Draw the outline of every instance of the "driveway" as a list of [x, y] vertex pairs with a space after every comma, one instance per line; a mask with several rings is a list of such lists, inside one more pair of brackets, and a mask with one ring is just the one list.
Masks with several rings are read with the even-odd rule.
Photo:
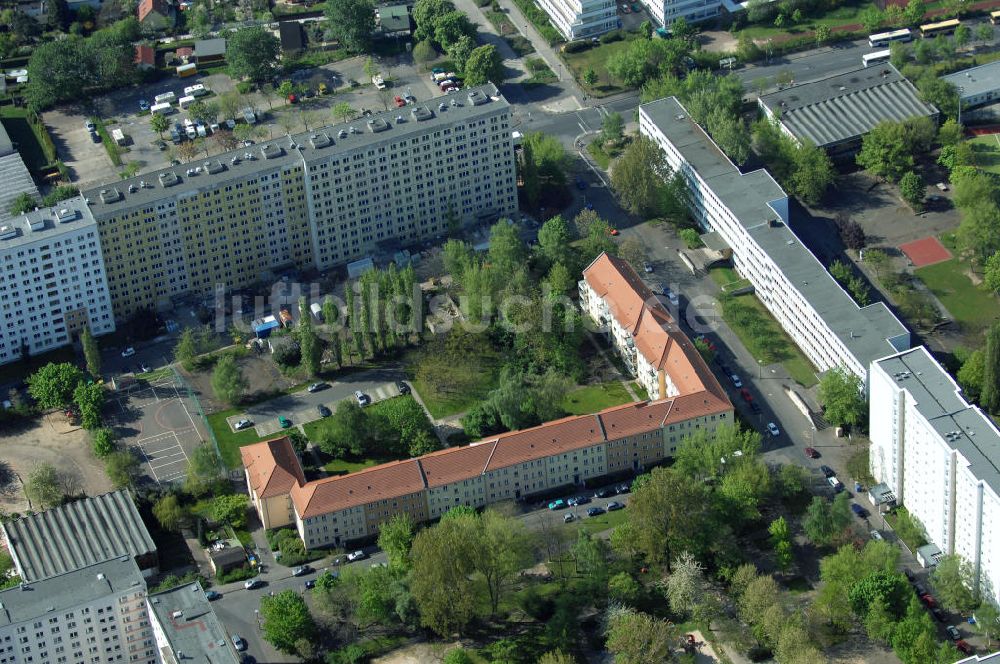
[[342, 400], [354, 398], [354, 391], [359, 390], [368, 395], [372, 403], [400, 395], [394, 381], [404, 380], [405, 375], [400, 368], [386, 368], [346, 375], [339, 380], [327, 383], [328, 387], [316, 392], [309, 393], [306, 389], [253, 405], [244, 412], [227, 418], [231, 428], [240, 419], [246, 418], [252, 421], [259, 436], [266, 436], [282, 431], [277, 418], [281, 416], [288, 418], [294, 427], [321, 419], [316, 407], [323, 404], [333, 411]]
[[111, 162], [102, 143], [94, 143], [85, 125], [88, 115], [82, 108], [73, 107], [56, 109], [44, 113], [42, 117], [51, 134], [58, 155], [69, 169], [71, 182], [82, 187], [99, 182], [112, 182], [118, 178], [116, 169]]

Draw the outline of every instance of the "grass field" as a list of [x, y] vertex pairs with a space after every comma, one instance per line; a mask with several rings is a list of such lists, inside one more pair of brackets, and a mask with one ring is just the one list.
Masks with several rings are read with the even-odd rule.
[[975, 285], [964, 272], [968, 265], [954, 258], [947, 261], [914, 270], [915, 275], [920, 278], [948, 310], [953, 317], [966, 329], [983, 329], [1000, 315], [1000, 300], [993, 294]]
[[497, 379], [496, 371], [492, 371], [490, 375], [483, 377], [483, 381], [477, 389], [459, 395], [438, 395], [427, 385], [415, 378], [411, 379], [412, 386], [420, 396], [429, 411], [434, 418], [440, 418], [452, 416], [466, 411], [478, 402], [483, 400], [496, 385]]
[[984, 170], [994, 174], [1000, 175], [1000, 135], [994, 134], [979, 136], [968, 140], [971, 145], [975, 156], [976, 166]]
[[336, 459], [323, 465], [323, 468], [332, 475], [341, 475], [359, 471], [364, 469], [382, 463], [374, 459], [363, 459], [359, 461], [349, 461], [342, 459]]
[[620, 381], [613, 381], [579, 388], [567, 394], [563, 402], [563, 407], [569, 414], [580, 415], [594, 413], [607, 408], [631, 402], [632, 398]]
[[18, 146], [18, 150], [30, 171], [35, 172], [42, 169], [48, 163], [40, 140], [27, 118], [28, 114], [28, 109], [11, 106], [2, 106], [0, 110], [0, 117], [3, 121], [3, 125], [13, 142]]
[[[578, 509], [578, 516], [582, 517], [580, 528], [591, 534], [599, 533], [613, 528], [624, 522], [627, 518], [627, 509], [610, 512], [594, 517], [586, 517], [586, 510], [589, 505], [585, 505]], [[608, 499], [608, 501], [598, 501], [598, 504], [602, 507], [612, 499]]]
[[[604, 44], [600, 44], [592, 48], [576, 53], [561, 53], [560, 56], [571, 70], [576, 81], [594, 95], [600, 97], [609, 96], [629, 89], [613, 80], [606, 67], [606, 63], [611, 56], [628, 47], [629, 42], [637, 38], [637, 34], [627, 33], [625, 40]], [[583, 82], [583, 73], [592, 68], [597, 75], [597, 83], [592, 87]]]
[[816, 385], [815, 369], [801, 351], [785, 332], [760, 301], [752, 294], [728, 298], [728, 302], [722, 302], [723, 317], [755, 359], [769, 365], [776, 358], [795, 381], [806, 387]]
[[242, 466], [239, 448], [274, 436], [261, 437], [257, 435], [255, 429], [251, 428], [236, 432], [232, 431], [226, 420], [226, 418], [241, 412], [243, 409], [235, 408], [207, 415], [207, 419], [213, 431], [218, 442], [223, 461], [227, 468], [234, 469]]
[[859, 23], [861, 14], [868, 8], [876, 5], [872, 2], [858, 2], [845, 6], [840, 6], [823, 16], [807, 19], [798, 24], [781, 28], [777, 28], [772, 25], [758, 25], [750, 26], [741, 30], [738, 34], [746, 34], [756, 40], [764, 39], [786, 35], [798, 35], [814, 31], [822, 24], [831, 28]]

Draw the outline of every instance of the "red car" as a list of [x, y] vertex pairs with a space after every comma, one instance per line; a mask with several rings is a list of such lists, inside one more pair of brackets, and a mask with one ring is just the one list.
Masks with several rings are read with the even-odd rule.
[[974, 649], [964, 640], [959, 640], [955, 642], [956, 648], [966, 655], [971, 655], [974, 653]]
[[928, 594], [921, 595], [920, 598], [929, 608], [934, 608], [937, 606], [936, 601], [930, 593], [926, 593]]
[[746, 402], [750, 403], [753, 399], [751, 394], [747, 388], [742, 388], [740, 391], [742, 397]]
[[612, 227], [609, 231], [609, 234], [612, 236], [617, 236], [619, 235], [619, 231], [617, 229], [613, 228]]
[[405, 100], [401, 97], [397, 95], [397, 96], [394, 97], [394, 102], [397, 108], [401, 108], [405, 106], [406, 104]]
[[807, 446], [804, 450], [805, 455], [809, 458], [815, 459], [819, 457], [819, 453], [815, 449]]
[[298, 99], [297, 95], [293, 94], [289, 94], [291, 95], [288, 95], [287, 99], [290, 104], [294, 104], [298, 103]]

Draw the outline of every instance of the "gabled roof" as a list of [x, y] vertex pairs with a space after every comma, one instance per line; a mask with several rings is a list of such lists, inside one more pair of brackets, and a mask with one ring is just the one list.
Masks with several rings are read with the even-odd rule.
[[194, 54], [200, 58], [204, 57], [221, 56], [225, 55], [227, 43], [225, 38], [213, 38], [196, 41], [194, 47]]
[[433, 488], [468, 479], [484, 472], [496, 446], [496, 439], [463, 447], [446, 449], [428, 454], [419, 459], [425, 476], [428, 488]]
[[627, 262], [604, 252], [593, 261], [583, 272], [584, 278], [596, 294], [606, 300], [612, 314], [622, 327], [632, 330], [640, 318], [644, 309], [654, 302], [658, 303], [654, 294]]
[[166, 0], [140, 0], [137, 9], [138, 20], [141, 22], [153, 12], [165, 17], [170, 17], [172, 10], [172, 5]]
[[291, 496], [299, 516], [305, 518], [384, 500], [392, 499], [419, 492], [427, 487], [418, 459], [409, 459], [381, 465], [346, 475], [321, 479], [301, 486], [297, 485], [292, 488]]
[[288, 494], [294, 486], [305, 484], [304, 475], [289, 438], [286, 436], [239, 448], [244, 466], [247, 470], [250, 484], [259, 499]]
[[3, 527], [11, 553], [17, 564], [23, 580], [29, 582], [71, 572], [120, 556], [136, 557], [156, 552], [156, 547], [129, 493], [125, 489], [93, 497], [74, 501], [49, 510], [8, 522]]
[[548, 422], [532, 428], [501, 434], [496, 438], [497, 444], [486, 470], [490, 471], [540, 458], [595, 445], [604, 441], [605, 437], [598, 415], [585, 415], [565, 418]]
[[135, 64], [142, 64], [151, 66], [155, 66], [155, 50], [150, 45], [136, 45], [135, 50], [135, 55], [134, 60]]

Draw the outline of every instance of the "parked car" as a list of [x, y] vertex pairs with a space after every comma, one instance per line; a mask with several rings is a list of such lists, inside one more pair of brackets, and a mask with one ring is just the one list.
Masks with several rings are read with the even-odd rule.
[[320, 417], [328, 417], [333, 413], [326, 405], [318, 404], [317, 407], [317, 411]]
[[834, 490], [838, 493], [844, 490], [844, 486], [835, 475], [827, 478], [828, 482]]
[[140, 99], [138, 103], [139, 105], [140, 111], [147, 111], [150, 109], [150, 105], [148, 101], [144, 99]]
[[571, 513], [568, 513], [564, 515], [563, 519], [564, 523], [569, 523], [575, 520], [575, 514]]
[[767, 425], [767, 429], [771, 436], [776, 437], [780, 435], [780, 430], [774, 422], [769, 422]]
[[406, 395], [410, 394], [411, 390], [410, 386], [406, 382], [402, 381], [396, 381], [396, 386], [401, 395]]
[[244, 583], [244, 587], [246, 590], [250, 590], [254, 589], [263, 585], [262, 581], [256, 577], [246, 580]]
[[602, 499], [607, 497], [611, 495], [611, 491], [607, 488], [600, 488], [595, 491], [594, 496], [595, 498]]
[[953, 641], [957, 641], [961, 639], [961, 634], [955, 625], [950, 625], [945, 628], [948, 635]]
[[615, 228], [611, 228], [608, 232], [609, 232], [609, 235], [613, 236], [617, 236], [621, 233]]
[[329, 387], [328, 383], [324, 382], [317, 382], [310, 385], [307, 389], [308, 392], [313, 393], [321, 391]]
[[401, 108], [405, 106], [406, 105], [406, 101], [401, 97], [397, 95], [394, 98], [394, 103], [397, 108]]
[[753, 396], [747, 388], [740, 388], [740, 393], [743, 400], [750, 404], [753, 400]]
[[314, 589], [316, 581], [313, 579], [309, 579], [304, 582], [304, 586], [306, 590]]
[[578, 190], [583, 190], [587, 189], [589, 185], [585, 179], [578, 175], [575, 179], [575, 185]]
[[922, 583], [918, 582], [913, 585], [914, 591], [919, 597], [927, 594], [926, 587]]
[[609, 512], [618, 510], [623, 509], [625, 505], [616, 501], [610, 501], [606, 506], [607, 511]]
[[946, 617], [944, 613], [940, 608], [935, 607], [931, 609], [931, 613], [935, 620], [942, 623], [946, 622]]
[[567, 499], [567, 505], [575, 507], [592, 502], [590, 498], [585, 496], [578, 496]]
[[733, 373], [730, 377], [731, 381], [736, 388], [742, 388], [743, 384], [739, 376]]
[[348, 562], [352, 562], [365, 559], [367, 555], [363, 550], [357, 550], [347, 555]]
[[244, 418], [237, 421], [234, 426], [234, 430], [242, 430], [250, 427], [254, 424], [250, 419]]
[[236, 650], [241, 652], [247, 649], [247, 644], [245, 640], [239, 635], [234, 633], [232, 636], [232, 641], [234, 646]]
[[547, 508], [550, 510], [557, 510], [565, 508], [567, 505], [565, 500], [561, 499], [558, 499], [553, 501], [549, 502]]
[[653, 266], [648, 262], [643, 262], [643, 268], [645, 273], [652, 273], [653, 271]]
[[85, 122], [85, 128], [90, 132], [95, 132], [96, 130], [96, 126], [95, 124], [92, 120], [88, 119]]
[[662, 292], [672, 306], [679, 306], [679, 296], [668, 287], [664, 287]]
[[964, 640], [960, 640], [956, 641], [954, 645], [961, 652], [966, 655], [971, 655], [975, 652], [973, 647]]
[[617, 494], [629, 493], [631, 489], [631, 483], [623, 483], [616, 486], [615, 490]]
[[883, 541], [884, 538], [878, 530], [871, 530], [870, 533], [871, 539], [875, 541]]
[[370, 399], [366, 394], [359, 390], [355, 390], [354, 395], [358, 404], [361, 406], [369, 405]]
[[290, 420], [284, 416], [279, 416], [278, 419], [279, 424], [282, 429], [289, 428], [292, 424]]
[[214, 590], [209, 590], [205, 592], [207, 601], [214, 601], [222, 598], [222, 594]]
[[598, 516], [605, 513], [605, 509], [596, 506], [588, 509], [587, 512], [588, 517], [593, 517]]
[[129, 346], [124, 349], [121, 353], [121, 357], [125, 358], [134, 356], [136, 352], [134, 347]]
[[856, 503], [851, 503], [850, 507], [852, 511], [857, 517], [861, 518], [865, 518], [869, 515], [866, 509], [860, 505]]
[[310, 565], [302, 565], [292, 569], [292, 576], [296, 577], [305, 575], [313, 571]]
[[916, 578], [915, 574], [908, 568], [903, 568], [903, 572], [908, 581], [912, 584]]
[[921, 601], [923, 601], [928, 607], [932, 609], [936, 607], [937, 605], [935, 598], [929, 593], [920, 596]]
[[761, 408], [757, 402], [755, 401], [750, 401], [749, 404], [750, 407], [752, 412], [756, 414], [761, 412]]
[[830, 477], [836, 474], [833, 469], [826, 465], [821, 465], [820, 470], [824, 475], [826, 477]]
[[814, 459], [819, 458], [819, 454], [814, 448], [810, 447], [806, 447], [804, 450], [804, 454], [809, 458]]

